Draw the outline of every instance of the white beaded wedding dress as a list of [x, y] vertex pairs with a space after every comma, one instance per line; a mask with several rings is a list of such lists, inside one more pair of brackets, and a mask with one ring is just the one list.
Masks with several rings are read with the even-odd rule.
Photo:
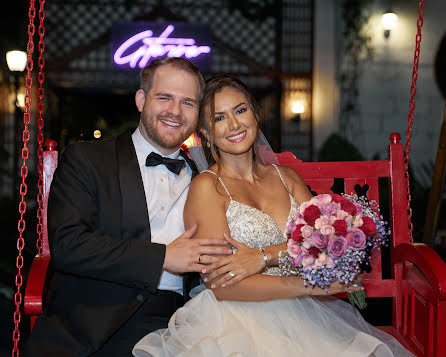
[[[371, 356], [385, 357], [392, 356], [413, 356], [391, 336], [367, 323], [357, 311], [349, 304], [336, 298], [307, 296], [262, 302], [217, 301], [212, 291], [201, 285], [195, 292], [202, 290], [195, 297], [173, 315], [167, 328], [148, 334], [135, 345], [132, 353], [137, 357], [155, 356], [160, 357], [254, 357], [303, 356], [307, 357], [332, 356], [342, 357]], [[231, 200], [227, 210], [226, 215], [232, 238], [252, 248], [257, 248], [281, 243], [286, 240], [286, 236], [269, 215], [257, 209], [233, 200], [220, 177], [219, 179]], [[291, 206], [286, 227], [296, 214], [298, 206], [294, 198], [290, 195]], [[272, 267], [265, 270], [262, 274], [279, 275], [280, 269]], [[278, 168], [276, 169], [288, 191]]]

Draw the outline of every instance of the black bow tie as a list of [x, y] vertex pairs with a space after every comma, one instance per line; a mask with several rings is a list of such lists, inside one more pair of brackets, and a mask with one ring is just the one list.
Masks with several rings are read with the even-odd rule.
[[184, 165], [185, 161], [180, 159], [172, 159], [165, 157], [162, 156], [154, 152], [151, 152], [147, 157], [145, 165], [149, 167], [152, 166], [156, 166], [161, 164], [166, 166], [169, 170], [177, 175], [179, 174], [181, 170]]

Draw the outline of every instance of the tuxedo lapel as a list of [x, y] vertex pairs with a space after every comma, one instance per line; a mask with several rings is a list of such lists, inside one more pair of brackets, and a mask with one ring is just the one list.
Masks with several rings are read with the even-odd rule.
[[116, 138], [116, 147], [118, 166], [122, 213], [122, 222], [121, 233], [123, 238], [135, 238], [146, 239], [150, 238], [150, 225], [144, 188], [135, 150], [131, 136], [131, 132], [127, 131]]

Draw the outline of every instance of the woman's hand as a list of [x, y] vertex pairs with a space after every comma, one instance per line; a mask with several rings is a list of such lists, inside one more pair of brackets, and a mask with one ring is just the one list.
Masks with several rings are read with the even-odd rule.
[[363, 276], [359, 275], [351, 284], [347, 284], [341, 283], [337, 281], [332, 282], [329, 287], [323, 289], [318, 287], [314, 288], [311, 288], [311, 291], [309, 295], [319, 296], [322, 295], [334, 295], [340, 293], [344, 293], [359, 291], [364, 290], [364, 287], [362, 285], [362, 280]]
[[263, 258], [263, 253], [256, 249], [251, 248], [224, 235], [226, 241], [235, 248], [238, 250], [235, 254], [220, 259], [216, 262], [205, 267], [202, 272], [205, 274], [204, 281], [210, 284], [211, 288], [222, 287], [233, 285], [250, 276], [259, 272], [265, 268], [266, 264]]

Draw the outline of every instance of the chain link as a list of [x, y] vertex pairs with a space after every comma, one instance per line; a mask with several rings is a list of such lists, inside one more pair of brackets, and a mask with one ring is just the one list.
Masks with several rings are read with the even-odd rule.
[[16, 291], [14, 296], [15, 310], [13, 316], [14, 327], [13, 334], [13, 345], [12, 356], [19, 356], [19, 349], [18, 344], [20, 340], [20, 332], [19, 327], [21, 319], [21, 315], [20, 308], [22, 300], [21, 287], [23, 283], [23, 277], [21, 273], [24, 261], [22, 254], [25, 243], [23, 236], [23, 232], [26, 226], [24, 215], [26, 211], [26, 207], [25, 196], [27, 192], [26, 178], [28, 174], [27, 160], [29, 156], [29, 150], [27, 146], [30, 137], [29, 126], [31, 116], [30, 114], [31, 98], [32, 76], [33, 62], [32, 57], [34, 49], [33, 38], [35, 31], [34, 20], [36, 11], [35, 10], [34, 0], [30, 0], [30, 5], [28, 13], [29, 20], [28, 29], [27, 58], [25, 87], [26, 85], [25, 106], [25, 112], [23, 116], [24, 128], [22, 136], [23, 141], [22, 158], [22, 164], [20, 172], [22, 180], [19, 191], [20, 195], [20, 199], [19, 208], [20, 218], [18, 222], [18, 226], [19, 236], [17, 240], [17, 245], [18, 255], [16, 260], [17, 274], [15, 278]]
[[38, 128], [37, 143], [38, 141], [37, 151], [38, 184], [37, 182], [38, 190], [37, 201], [38, 205], [37, 212], [37, 229], [36, 227], [37, 235], [36, 246], [38, 255], [42, 253], [42, 230], [43, 208], [43, 145], [44, 139], [43, 135], [44, 119], [43, 120], [44, 105], [43, 101], [45, 92], [43, 86], [45, 78], [43, 70], [45, 64], [45, 60], [43, 55], [45, 48], [44, 38], [45, 32], [44, 22], [45, 14], [44, 8], [45, 0], [39, 0], [40, 5], [39, 12], [39, 19], [40, 21], [38, 30], [39, 36], [39, 41], [38, 46], [39, 56], [38, 61], [39, 71], [37, 79], [39, 84], [38, 95], [39, 100], [38, 105], [38, 115], [39, 115], [37, 123]]
[[418, 71], [420, 55], [420, 48], [422, 35], [421, 32], [423, 24], [424, 0], [420, 0], [418, 7], [419, 16], [417, 22], [417, 26], [416, 43], [414, 57], [414, 62], [412, 75], [411, 94], [409, 106], [408, 125], [406, 133], [406, 141], [404, 149], [405, 177], [407, 205], [408, 220], [409, 232], [409, 242], [413, 244], [413, 226], [412, 219], [411, 196], [409, 181], [409, 155], [411, 148], [412, 128], [414, 120], [414, 116], [413, 114], [415, 107], [416, 84], [418, 76]]

